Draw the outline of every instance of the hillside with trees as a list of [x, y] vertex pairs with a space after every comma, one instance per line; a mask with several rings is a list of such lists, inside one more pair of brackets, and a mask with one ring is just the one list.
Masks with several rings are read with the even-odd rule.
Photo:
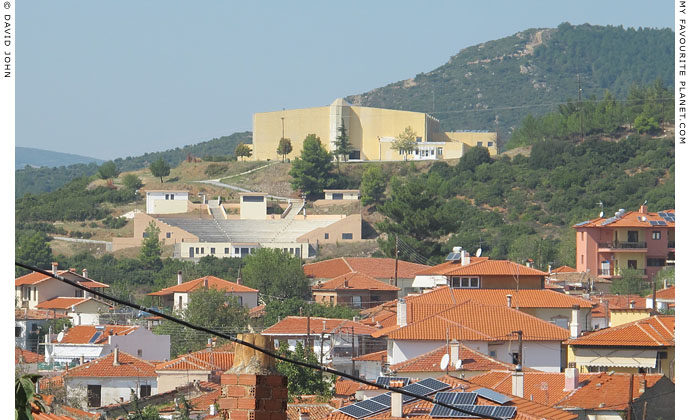
[[629, 28], [583, 24], [575, 26], [565, 22], [554, 29], [529, 29], [501, 39], [487, 42], [463, 49], [445, 64], [429, 72], [364, 93], [345, 98], [354, 105], [358, 105], [425, 112], [439, 118], [443, 130], [480, 129], [498, 131], [500, 145], [504, 144], [528, 114], [538, 116], [556, 110], [561, 103], [578, 99], [578, 74], [584, 99], [594, 95], [603, 99], [606, 90], [618, 97], [625, 97], [634, 85], [649, 85], [659, 78], [664, 86], [673, 85], [673, 32], [669, 29]]

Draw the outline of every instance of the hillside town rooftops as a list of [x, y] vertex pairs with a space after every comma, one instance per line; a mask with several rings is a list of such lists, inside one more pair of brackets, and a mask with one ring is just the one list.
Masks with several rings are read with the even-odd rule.
[[96, 300], [92, 298], [85, 298], [81, 297], [77, 298], [63, 297], [58, 297], [39, 303], [35, 308], [42, 309], [55, 309], [68, 310], [74, 306], [78, 306], [82, 304], [92, 300], [99, 303], [103, 305], [110, 306], [103, 302]]
[[345, 319], [311, 317], [308, 321], [307, 317], [289, 316], [266, 329], [261, 333], [264, 335], [299, 335], [307, 335], [307, 325], [309, 322], [309, 333], [314, 334], [343, 332], [344, 333], [351, 333], [353, 328], [356, 335], [370, 335], [377, 331], [376, 328], [370, 327], [357, 322]]
[[470, 276], [546, 276], [548, 273], [507, 260], [491, 260], [486, 257], [470, 257], [470, 262], [463, 266], [461, 260], [453, 261], [447, 261], [441, 264], [426, 269], [415, 274], [422, 276], [440, 275], [447, 276], [461, 276], [465, 275]]
[[[443, 345], [436, 349], [421, 355], [391, 366], [390, 369], [397, 374], [401, 374], [409, 372], [444, 372], [441, 368], [441, 360], [445, 354], [450, 354], [449, 346]], [[502, 362], [467, 347], [461, 344], [459, 348], [459, 358], [462, 362], [461, 368], [457, 369], [453, 366], [449, 365], [449, 371], [454, 371], [458, 370], [467, 371], [486, 371], [498, 369], [515, 369], [514, 365]]]
[[[102, 357], [68, 370], [65, 374], [65, 377], [157, 377], [155, 370], [155, 364], [138, 358], [122, 351], [116, 351]], [[117, 356], [117, 362], [114, 361]]]
[[182, 355], [172, 360], [156, 365], [156, 371], [182, 371], [201, 370], [203, 371], [218, 370], [226, 371], [232, 367], [234, 356], [234, 352], [224, 351], [217, 351], [214, 349], [206, 349], [195, 352]]
[[[367, 275], [376, 279], [387, 279], [394, 278], [395, 272], [395, 259], [391, 258], [349, 257], [341, 257], [303, 265], [304, 274], [311, 278], [317, 278], [332, 279], [345, 274], [353, 272], [358, 272]], [[398, 261], [398, 278], [414, 278], [415, 274], [424, 269], [429, 268], [429, 266], [403, 261]]]
[[399, 288], [384, 282], [378, 280], [366, 274], [358, 272], [353, 272], [344, 274], [333, 279], [316, 285], [312, 287], [312, 291], [359, 290], [373, 290], [396, 291], [400, 290]]
[[603, 227], [610, 228], [616, 228], [629, 227], [633, 228], [646, 227], [675, 227], [675, 208], [658, 212], [636, 211], [630, 211], [625, 213], [619, 217], [601, 217], [587, 221], [581, 222], [571, 227], [576, 228], [590, 228], [594, 227], [599, 228]]

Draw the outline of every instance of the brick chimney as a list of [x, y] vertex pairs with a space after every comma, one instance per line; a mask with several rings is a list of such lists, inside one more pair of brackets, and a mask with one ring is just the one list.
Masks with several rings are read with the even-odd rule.
[[181, 285], [183, 282], [182, 272], [180, 269], [177, 273], [177, 285]]
[[[287, 420], [287, 378], [277, 373], [274, 359], [264, 354], [245, 346], [237, 345], [232, 369], [221, 375], [221, 396], [218, 400], [221, 416], [230, 420]], [[272, 338], [258, 334], [238, 334], [238, 339], [252, 343], [259, 347], [272, 350]]]
[[572, 391], [576, 389], [579, 385], [579, 373], [577, 368], [565, 368], [565, 382], [564, 391]]
[[51, 265], [52, 269], [52, 273], [55, 275], [57, 275], [58, 269], [58, 262], [52, 262]]
[[646, 214], [647, 214], [647, 208], [646, 204], [645, 204], [641, 205], [641, 206], [639, 210], [639, 213]]

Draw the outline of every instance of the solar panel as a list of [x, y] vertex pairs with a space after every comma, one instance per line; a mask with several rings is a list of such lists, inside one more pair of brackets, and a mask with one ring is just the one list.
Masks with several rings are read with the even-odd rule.
[[357, 419], [365, 417], [373, 414], [372, 412], [364, 409], [358, 406], [358, 404], [354, 404], [338, 409], [345, 414], [349, 416], [353, 417]]
[[666, 221], [650, 221], [650, 224], [653, 226], [665, 226], [667, 225]]
[[374, 397], [369, 400], [374, 401], [387, 406], [388, 407], [390, 407], [391, 403], [391, 394], [389, 391], [388, 393], [382, 394], [378, 396]]
[[619, 220], [615, 217], [612, 217], [605, 220], [605, 221], [601, 223], [601, 226], [605, 226], [609, 224], [615, 222], [613, 221]]
[[499, 407], [487, 405], [476, 405], [472, 407], [472, 412], [477, 413], [478, 417], [485, 416], [493, 416], [496, 408], [500, 408]]
[[[428, 378], [416, 383], [419, 385], [425, 386], [425, 387], [429, 388], [435, 392], [440, 391], [444, 389], [446, 389], [450, 387], [449, 385], [433, 378]], [[427, 395], [429, 394], [424, 394]]]
[[[427, 395], [433, 392], [428, 388], [418, 384], [420, 383], [414, 383], [403, 387], [404, 390], [415, 394], [422, 395]], [[404, 394], [403, 397], [407, 397]]]
[[474, 390], [478, 395], [490, 400], [499, 404], [503, 404], [507, 402], [512, 400], [511, 398], [505, 395], [489, 389], [483, 388], [478, 389]]
[[586, 221], [585, 221], [578, 223], [573, 226], [577, 227], [582, 226], [591, 222], [588, 220]]
[[461, 259], [461, 255], [462, 254], [458, 253], [450, 252], [446, 258], [446, 261], [456, 261]]
[[473, 392], [457, 392], [459, 393], [455, 393], [455, 398], [453, 402], [454, 405], [459, 404], [475, 404], [477, 398], [477, 394]]
[[102, 334], [102, 331], [97, 331], [92, 337], [89, 341], [89, 343], [93, 343], [99, 339]]
[[403, 402], [404, 404], [412, 401], [418, 399], [415, 397], [410, 396], [406, 395], [403, 395], [402, 398], [403, 398]]
[[664, 218], [668, 217], [669, 213], [665, 212], [659, 212], [658, 215], [663, 218]]
[[492, 414], [494, 417], [498, 417], [506, 419], [514, 417], [516, 413], [516, 407], [515, 407], [496, 406], [498, 407], [495, 407]]
[[390, 408], [390, 405], [381, 404], [381, 403], [368, 399], [357, 403], [357, 406], [373, 413], [385, 410]]
[[390, 385], [390, 381], [392, 380], [396, 380], [403, 381], [403, 386], [407, 386], [410, 382], [410, 378], [406, 377], [393, 377], [381, 376], [377, 378], [376, 383], [380, 385], [386, 385], [386, 386]]
[[438, 392], [435, 396], [435, 401], [440, 402], [447, 404], [453, 404], [453, 403], [455, 399], [455, 395], [459, 393], [456, 392]]

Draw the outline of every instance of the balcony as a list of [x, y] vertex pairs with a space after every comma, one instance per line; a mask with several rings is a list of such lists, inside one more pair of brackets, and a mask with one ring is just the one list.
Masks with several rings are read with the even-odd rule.
[[647, 246], [647, 242], [629, 242], [614, 241], [614, 242], [601, 243], [599, 246], [600, 250], [604, 249], [617, 250], [646, 250]]
[[[610, 269], [598, 269], [598, 276], [603, 277], [622, 277], [622, 269], [615, 269], [608, 268]], [[644, 269], [634, 269], [635, 274], [641, 277], [647, 277], [647, 268]], [[633, 270], [632, 268], [628, 270]]]

